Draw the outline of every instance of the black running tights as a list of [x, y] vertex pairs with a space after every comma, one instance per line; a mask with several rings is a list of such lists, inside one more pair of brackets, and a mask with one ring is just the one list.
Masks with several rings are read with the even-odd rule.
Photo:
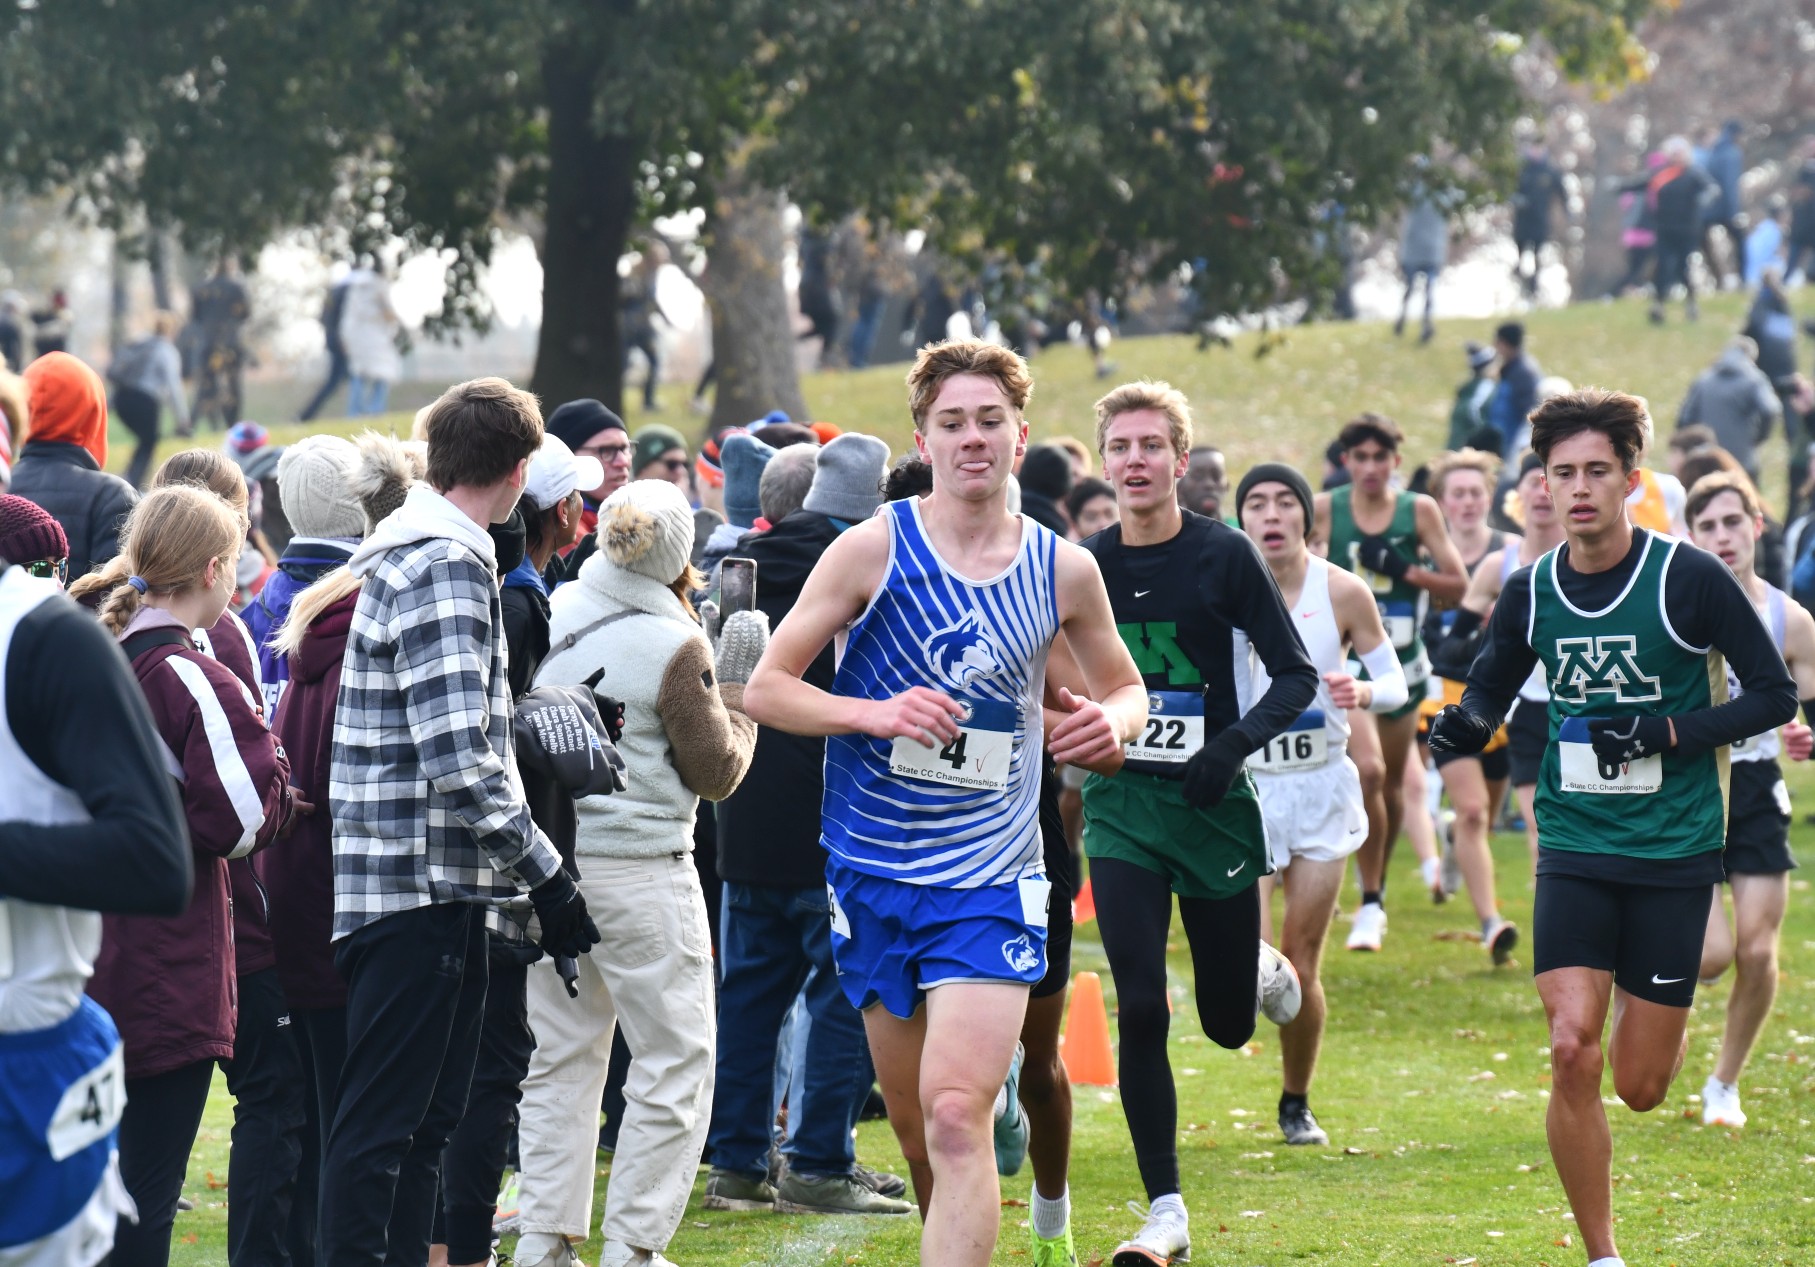
[[[1115, 858], [1091, 859], [1090, 872], [1100, 933], [1116, 989], [1119, 1040], [1118, 1077], [1136, 1159], [1149, 1200], [1180, 1191], [1175, 1088], [1166, 1049], [1170, 1017], [1166, 991], [1166, 946], [1170, 928], [1172, 895], [1167, 877]], [[1192, 957], [1198, 1016], [1206, 1036], [1223, 1048], [1238, 1049], [1251, 1038], [1255, 1026], [1260, 916], [1258, 885], [1224, 899], [1179, 898], [1180, 914]]]

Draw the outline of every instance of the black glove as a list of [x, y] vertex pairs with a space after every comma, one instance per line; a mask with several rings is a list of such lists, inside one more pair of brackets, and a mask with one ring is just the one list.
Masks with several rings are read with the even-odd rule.
[[1384, 537], [1377, 535], [1369, 535], [1361, 538], [1358, 544], [1357, 558], [1362, 567], [1395, 580], [1403, 580], [1411, 565], [1406, 559], [1394, 550]]
[[1479, 753], [1493, 737], [1497, 727], [1485, 719], [1468, 712], [1458, 705], [1446, 705], [1433, 718], [1429, 728], [1429, 746], [1433, 751], [1466, 756]]
[[[517, 700], [513, 717], [513, 729], [519, 764], [524, 770], [543, 774], [576, 798], [620, 791], [626, 786], [625, 763], [613, 745], [595, 693], [585, 685], [535, 687]], [[616, 709], [621, 731], [622, 705]]]
[[1617, 765], [1631, 762], [1667, 751], [1672, 746], [1669, 717], [1641, 715], [1617, 719], [1603, 718], [1591, 719], [1588, 724], [1593, 750], [1600, 761]]
[[1225, 730], [1194, 754], [1186, 764], [1183, 783], [1183, 793], [1187, 802], [1198, 809], [1213, 809], [1226, 795], [1243, 768], [1248, 752], [1245, 741], [1232, 731]]
[[625, 720], [625, 706], [623, 702], [598, 692], [596, 688], [605, 670], [600, 668], [587, 678], [582, 680], [582, 684], [593, 691], [594, 699], [610, 740], [614, 744], [621, 739]]
[[563, 871], [558, 873], [530, 892], [529, 897], [541, 925], [537, 943], [551, 956], [576, 957], [587, 952], [601, 940], [595, 924], [588, 913], [585, 901], [571, 878]]

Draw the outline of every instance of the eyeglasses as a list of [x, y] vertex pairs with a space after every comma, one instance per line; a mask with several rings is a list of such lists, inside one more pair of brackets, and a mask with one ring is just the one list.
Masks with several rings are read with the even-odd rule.
[[613, 444], [615, 445], [587, 446], [583, 447], [577, 451], [579, 455], [593, 456], [604, 462], [610, 462], [626, 456], [630, 453], [632, 447], [627, 444]]
[[670, 472], [679, 473], [687, 471], [692, 464], [687, 458], [672, 458], [663, 460], [663, 464]]
[[23, 565], [27, 573], [31, 576], [48, 579], [53, 577], [62, 583], [67, 581], [68, 563], [67, 557], [58, 560], [43, 559], [30, 562]]

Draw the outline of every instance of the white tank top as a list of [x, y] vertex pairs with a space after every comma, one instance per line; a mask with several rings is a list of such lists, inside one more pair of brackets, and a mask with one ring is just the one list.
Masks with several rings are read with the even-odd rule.
[[[1781, 742], [1778, 730], [1773, 728], [1763, 734], [1734, 743], [1730, 749], [1730, 759], [1735, 762], [1753, 762], [1775, 760], [1781, 753]], [[1765, 602], [1759, 614], [1781, 656], [1784, 649], [1786, 622], [1785, 608], [1786, 596], [1783, 591], [1767, 584]], [[1729, 665], [1726, 670], [1730, 698], [1737, 698], [1742, 692], [1738, 679]]]
[[[0, 1033], [21, 1033], [49, 1028], [66, 1020], [78, 1007], [102, 941], [102, 917], [98, 913], [0, 898]], [[0, 821], [49, 825], [88, 822], [89, 814], [75, 793], [50, 779], [21, 749], [6, 720], [5, 666], [14, 629], [28, 613], [60, 592], [54, 580], [33, 577], [14, 567], [0, 576]]]
[[[1324, 559], [1311, 555], [1299, 597], [1290, 608], [1294, 625], [1320, 678], [1314, 700], [1299, 722], [1309, 721], [1312, 713], [1321, 713], [1325, 755], [1319, 766], [1344, 757], [1350, 730], [1346, 710], [1333, 706], [1328, 685], [1321, 676], [1332, 671], [1347, 671], [1345, 645], [1332, 608], [1329, 586], [1330, 564]], [[1249, 670], [1247, 697], [1239, 701], [1244, 715], [1271, 685], [1270, 674], [1243, 634], [1240, 645], [1246, 649]], [[1282, 764], [1258, 754], [1249, 761], [1249, 769], [1262, 774], [1288, 773], [1307, 768], [1289, 758]], [[1288, 754], [1299, 723], [1286, 733]], [[1269, 747], [1277, 750], [1279, 740]]]
[[[1518, 692], [1519, 698], [1535, 704], [1547, 703], [1549, 698], [1548, 686], [1544, 674], [1543, 667], [1540, 663], [1535, 665]], [[1521, 541], [1509, 539], [1502, 551], [1501, 572], [1501, 589], [1503, 593], [1509, 577], [1523, 565], [1519, 562]]]

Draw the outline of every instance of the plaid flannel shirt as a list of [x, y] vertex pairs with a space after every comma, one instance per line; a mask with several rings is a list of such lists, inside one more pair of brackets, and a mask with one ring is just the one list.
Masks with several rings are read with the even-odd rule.
[[530, 819], [512, 749], [510, 692], [499, 589], [483, 562], [460, 542], [433, 536], [387, 552], [364, 582], [351, 624], [334, 724], [330, 777], [335, 893], [334, 939], [341, 938], [386, 915], [431, 904], [462, 903], [500, 904], [552, 877], [561, 864], [555, 848]]

